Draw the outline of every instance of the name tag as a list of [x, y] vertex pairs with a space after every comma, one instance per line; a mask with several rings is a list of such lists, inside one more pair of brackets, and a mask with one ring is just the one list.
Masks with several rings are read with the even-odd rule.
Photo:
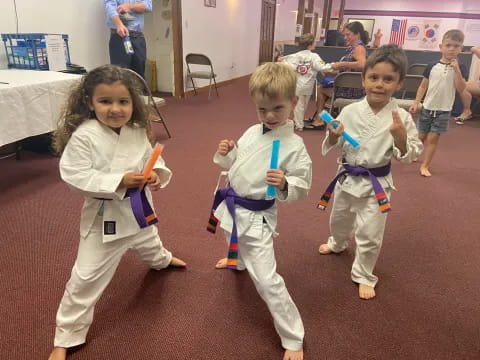
[[104, 235], [112, 235], [116, 234], [116, 222], [114, 221], [104, 221]]

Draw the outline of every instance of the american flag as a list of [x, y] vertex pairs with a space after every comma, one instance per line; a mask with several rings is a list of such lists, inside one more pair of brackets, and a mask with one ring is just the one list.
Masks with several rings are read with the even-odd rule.
[[404, 45], [405, 35], [406, 31], [407, 19], [402, 20], [394, 19], [393, 18], [389, 44], [390, 43], [400, 45]]

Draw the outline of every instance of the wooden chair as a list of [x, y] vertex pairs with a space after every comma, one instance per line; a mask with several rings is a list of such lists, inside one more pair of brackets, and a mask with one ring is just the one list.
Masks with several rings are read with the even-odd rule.
[[[215, 74], [211, 60], [205, 55], [201, 54], [194, 53], [190, 53], [186, 55], [187, 75], [187, 82], [189, 78], [190, 79], [194, 90], [195, 96], [197, 93], [193, 78], [204, 79], [209, 79], [209, 88], [208, 99], [210, 99], [211, 90], [212, 86], [212, 80], [218, 98], [219, 95], [217, 85], [215, 79], [217, 75]], [[190, 65], [199, 65], [208, 67], [207, 71], [192, 71]]]
[[169, 131], [164, 117], [160, 114], [159, 108], [166, 105], [166, 101], [162, 98], [153, 96], [144, 78], [134, 71], [125, 67], [124, 69], [135, 75], [138, 80], [142, 85], [143, 97], [144, 102], [153, 110], [154, 116], [150, 121], [155, 122], [162, 123], [169, 138], [171, 138], [171, 135]]

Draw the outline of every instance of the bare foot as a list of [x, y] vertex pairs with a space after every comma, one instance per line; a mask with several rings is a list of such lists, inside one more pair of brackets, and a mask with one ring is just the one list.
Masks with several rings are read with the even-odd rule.
[[296, 128], [295, 130], [299, 132], [302, 132], [303, 130], [303, 128]]
[[327, 243], [320, 245], [319, 249], [318, 250], [320, 254], [324, 255], [329, 254], [333, 252], [329, 247]]
[[430, 172], [429, 173], [429, 169], [422, 166], [420, 168], [420, 174], [425, 177], [430, 177], [432, 176]]
[[375, 291], [373, 287], [363, 284], [359, 284], [359, 297], [363, 299], [370, 299], [375, 297]]
[[303, 360], [303, 350], [298, 351], [286, 350], [284, 354], [283, 360]]
[[472, 117], [472, 112], [470, 111], [465, 111], [467, 112], [462, 112], [457, 118], [469, 119]]
[[223, 258], [219, 260], [215, 266], [216, 269], [225, 269], [227, 266], [227, 258]]
[[65, 360], [67, 355], [67, 349], [62, 347], [55, 347], [51, 353], [48, 359], [49, 360]]
[[180, 267], [186, 267], [186, 263], [182, 260], [178, 258], [174, 257], [172, 257], [171, 261], [169, 265], [169, 266]]

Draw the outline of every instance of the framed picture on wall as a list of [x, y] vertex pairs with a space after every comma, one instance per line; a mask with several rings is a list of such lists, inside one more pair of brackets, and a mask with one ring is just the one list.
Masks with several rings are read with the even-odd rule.
[[209, 7], [216, 7], [216, 0], [204, 0], [204, 6]]
[[356, 21], [360, 22], [363, 26], [366, 31], [368, 32], [369, 38], [371, 40], [373, 36], [373, 31], [374, 27], [375, 19], [371, 19], [355, 18], [348, 18], [347, 23], [350, 23]]

